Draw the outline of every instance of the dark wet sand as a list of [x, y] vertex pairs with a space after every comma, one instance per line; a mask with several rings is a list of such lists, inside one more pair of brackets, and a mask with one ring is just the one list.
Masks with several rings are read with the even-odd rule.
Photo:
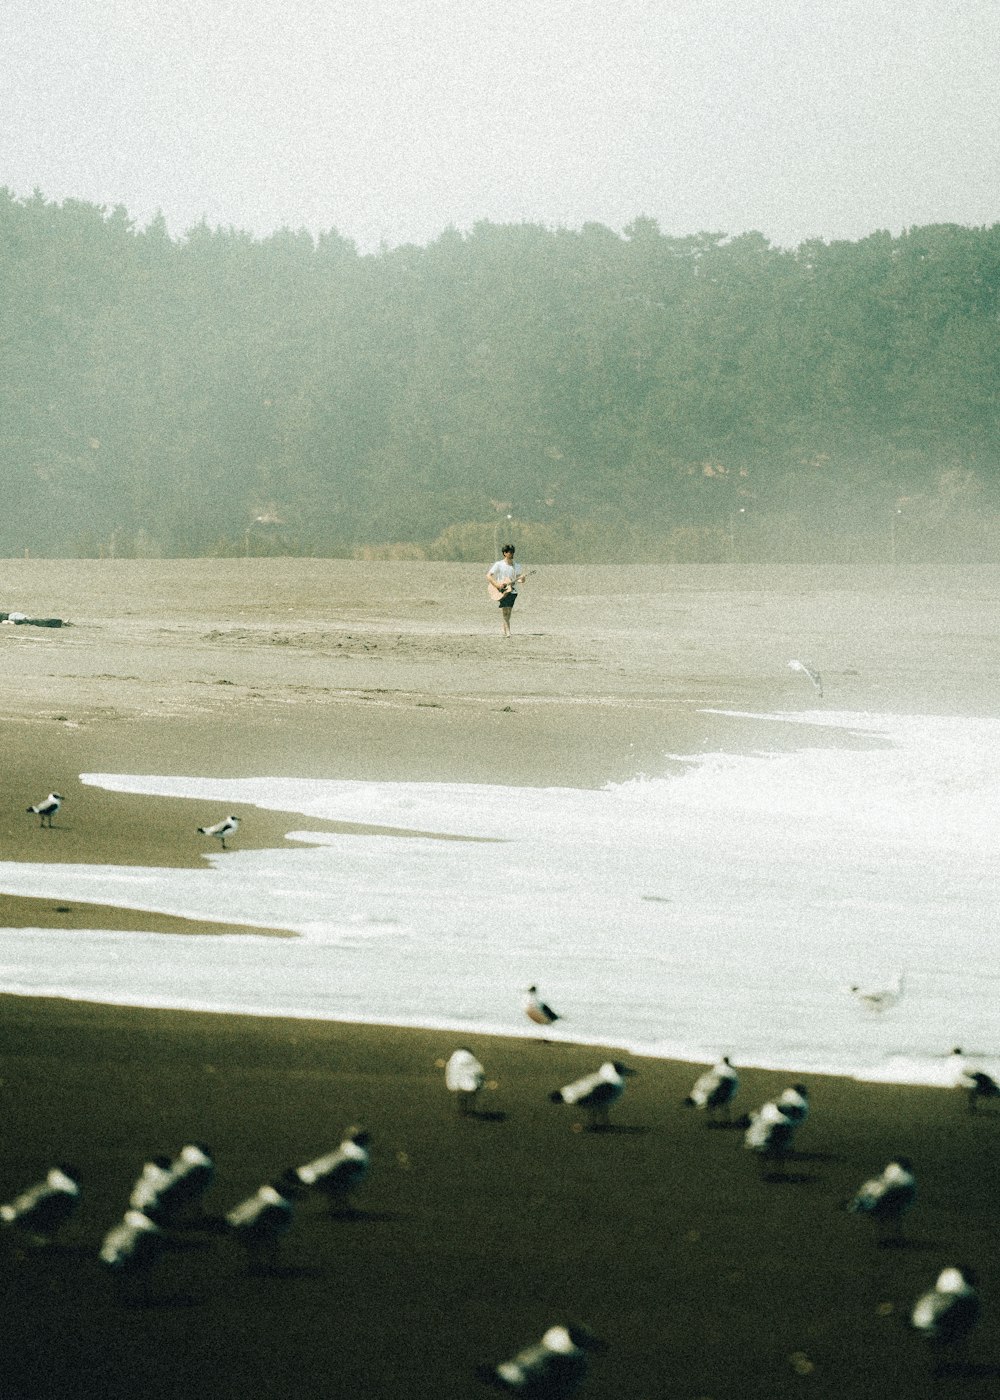
[[[142, 1010], [0, 996], [0, 1199], [8, 1199], [59, 1158], [77, 1165], [85, 1203], [62, 1244], [41, 1253], [7, 1249], [0, 1340], [0, 1400], [233, 1397], [467, 1400], [481, 1393], [474, 1364], [514, 1352], [555, 1320], [580, 1317], [609, 1342], [582, 1392], [596, 1400], [988, 1397], [1000, 1392], [996, 1170], [1000, 1114], [968, 1115], [956, 1093], [810, 1077], [814, 1106], [786, 1180], [764, 1181], [739, 1132], [713, 1131], [680, 1104], [698, 1067], [643, 1060], [607, 1135], [574, 1132], [572, 1110], [548, 1103], [548, 1092], [602, 1058], [592, 1049], [481, 1037], [471, 1042], [495, 1082], [479, 1119], [459, 1121], [445, 1095], [441, 1065], [457, 1038], [437, 1032]], [[770, 721], [722, 719], [705, 711], [831, 708], [993, 714], [995, 579], [816, 578], [809, 570], [764, 580], [697, 570], [546, 570], [531, 581], [508, 645], [493, 634], [477, 567], [442, 566], [413, 580], [404, 568], [318, 561], [136, 564], [0, 561], [0, 606], [73, 619], [67, 629], [0, 628], [0, 830], [4, 859], [187, 865], [218, 849], [194, 830], [224, 813], [199, 802], [132, 797], [81, 784], [80, 773], [276, 774], [589, 786], [669, 767], [667, 754], [786, 745], [804, 736]], [[313, 1203], [302, 1207], [278, 1274], [254, 1281], [218, 1233], [191, 1234], [161, 1262], [146, 1307], [122, 1307], [94, 1259], [144, 1157], [202, 1137], [220, 1163], [209, 1209], [221, 1213], [282, 1169], [330, 1147], [358, 1119], [373, 1130], [376, 1162], [356, 1220], [328, 1220]], [[934, 1379], [928, 1349], [904, 1326], [913, 1298], [951, 1261], [972, 1261], [980, 1270], [985, 1320], [959, 1372]], [[912, 1156], [921, 1186], [905, 1249], [877, 1249], [868, 1224], [840, 1208], [860, 1183], [898, 1152]], [[0, 923], [210, 931], [163, 915], [0, 896]], [[242, 810], [241, 846], [279, 845], [288, 831], [325, 827], [298, 815]], [[747, 1070], [740, 1105], [753, 1108], [789, 1078]], [[68, 798], [50, 833], [23, 809], [55, 787]], [[823, 702], [786, 665], [793, 656], [818, 664], [826, 681]], [[808, 742], [865, 742], [811, 730]]]
[[[38, 1177], [56, 1156], [78, 1166], [86, 1193], [77, 1220], [51, 1250], [8, 1252], [3, 1271], [0, 1397], [249, 1397], [413, 1397], [461, 1400], [486, 1392], [472, 1376], [476, 1362], [505, 1355], [558, 1319], [582, 1319], [609, 1342], [582, 1392], [596, 1400], [625, 1396], [776, 1400], [807, 1395], [849, 1397], [992, 1396], [1000, 1383], [995, 1170], [1000, 1114], [969, 1114], [953, 1092], [809, 1077], [814, 1106], [784, 1180], [764, 1181], [739, 1132], [707, 1129], [704, 1115], [680, 1106], [697, 1067], [643, 1060], [605, 1135], [574, 1131], [574, 1110], [548, 1102], [548, 1091], [598, 1063], [600, 1052], [568, 1045], [477, 1037], [471, 1043], [497, 1087], [483, 1095], [481, 1118], [460, 1119], [444, 1089], [440, 1064], [458, 1042], [448, 1033], [101, 1007], [50, 1000], [0, 998], [3, 1153], [0, 1199]], [[274, 1276], [248, 1278], [230, 1242], [210, 1230], [189, 1232], [152, 1275], [146, 1306], [122, 1306], [94, 1262], [99, 1240], [120, 1212], [143, 1158], [200, 1137], [214, 1148], [219, 1170], [207, 1207], [220, 1214], [283, 1169], [329, 1148], [351, 1122], [364, 1122], [374, 1134], [374, 1165], [355, 1219], [330, 1219], [317, 1202], [303, 1204]], [[959, 1375], [935, 1381], [928, 1347], [904, 1325], [913, 1300], [945, 1262], [975, 1260], [988, 1311]], [[921, 1185], [905, 1248], [878, 1249], [869, 1223], [840, 1209], [862, 1179], [899, 1151], [913, 1156]], [[788, 1083], [788, 1076], [747, 1070], [739, 1104], [748, 1108]]]

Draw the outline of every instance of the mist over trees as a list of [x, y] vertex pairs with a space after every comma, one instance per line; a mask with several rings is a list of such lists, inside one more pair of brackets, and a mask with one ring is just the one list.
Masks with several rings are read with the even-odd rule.
[[465, 235], [449, 229], [427, 247], [406, 246], [363, 256], [340, 235], [282, 231], [266, 238], [200, 225], [173, 239], [160, 218], [140, 230], [122, 209], [1, 193], [0, 554], [165, 556], [286, 553], [487, 560], [508, 531], [532, 559], [678, 560], [995, 558], [1000, 539], [1000, 229], [940, 225], [782, 251], [758, 234], [665, 237], [651, 218], [637, 218], [621, 237], [597, 223], [575, 231], [482, 223]]

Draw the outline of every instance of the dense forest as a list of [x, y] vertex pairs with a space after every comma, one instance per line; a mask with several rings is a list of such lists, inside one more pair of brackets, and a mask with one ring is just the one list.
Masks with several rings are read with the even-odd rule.
[[634, 560], [995, 558], [1000, 538], [1000, 229], [938, 225], [783, 251], [758, 234], [667, 237], [650, 218], [637, 218], [621, 236], [596, 223], [575, 230], [483, 223], [464, 233], [448, 229], [435, 242], [362, 255], [342, 236], [283, 230], [263, 239], [203, 224], [174, 239], [161, 218], [139, 229], [124, 209], [14, 195], [0, 190], [2, 293], [0, 407], [0, 555], [167, 556], [281, 553], [487, 560], [508, 532], [526, 557], [556, 561], [587, 557]]

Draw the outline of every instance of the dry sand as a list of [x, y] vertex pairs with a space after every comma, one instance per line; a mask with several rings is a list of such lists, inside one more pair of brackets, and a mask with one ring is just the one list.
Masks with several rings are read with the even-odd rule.
[[[455, 1044], [441, 1034], [2, 999], [0, 1199], [39, 1176], [55, 1157], [77, 1163], [86, 1201], [65, 1245], [36, 1255], [15, 1249], [6, 1263], [0, 1397], [362, 1396], [462, 1400], [480, 1393], [473, 1364], [517, 1349], [557, 1317], [580, 1316], [609, 1341], [583, 1392], [590, 1397], [728, 1397], [994, 1395], [1000, 1383], [994, 1170], [1000, 1115], [967, 1115], [953, 1093], [811, 1078], [815, 1108], [788, 1181], [762, 1182], [737, 1133], [707, 1132], [702, 1118], [679, 1107], [696, 1067], [644, 1062], [607, 1136], [573, 1133], [572, 1112], [547, 1103], [547, 1091], [596, 1062], [593, 1050], [482, 1038], [473, 1045], [497, 1082], [486, 1118], [459, 1122], [445, 1097], [438, 1063]], [[51, 562], [0, 560], [0, 609], [68, 619], [66, 629], [0, 626], [0, 719], [4, 735], [0, 819], [6, 859], [195, 863], [209, 847], [194, 829], [221, 814], [198, 803], [123, 796], [80, 784], [81, 772], [277, 774], [587, 786], [665, 768], [667, 753], [798, 741], [771, 723], [722, 721], [704, 710], [811, 709], [818, 700], [787, 660], [810, 660], [823, 674], [828, 709], [995, 714], [997, 572], [873, 575], [696, 569], [538, 568], [523, 592], [505, 642], [479, 566], [361, 564], [335, 561]], [[377, 1160], [358, 1220], [330, 1222], [304, 1207], [279, 1274], [252, 1282], [217, 1235], [194, 1236], [165, 1259], [148, 1308], [123, 1308], [104, 1288], [92, 1256], [143, 1158], [197, 1136], [212, 1143], [221, 1166], [211, 1205], [221, 1211], [285, 1166], [325, 1148], [357, 1117], [374, 1131]], [[968, 1358], [952, 1375], [934, 1379], [925, 1347], [903, 1327], [909, 1302], [945, 1262], [958, 1258], [979, 1265], [987, 1316]], [[907, 1249], [881, 1250], [841, 1202], [895, 1151], [913, 1156], [922, 1186]], [[0, 897], [2, 923], [207, 930], [157, 916], [126, 914]], [[305, 819], [246, 810], [241, 845], [276, 845]], [[52, 832], [40, 830], [23, 808], [55, 787], [68, 798]], [[786, 1080], [748, 1071], [743, 1102], [750, 1107]], [[817, 730], [809, 742], [842, 742]]]

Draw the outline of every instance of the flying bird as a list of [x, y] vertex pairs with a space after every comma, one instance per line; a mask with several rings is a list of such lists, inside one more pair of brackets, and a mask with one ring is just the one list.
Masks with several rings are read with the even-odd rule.
[[637, 1072], [621, 1062], [605, 1062], [598, 1070], [552, 1092], [550, 1096], [551, 1101], [580, 1107], [586, 1112], [588, 1129], [596, 1131], [608, 1128], [609, 1109], [621, 1098], [625, 1088], [626, 1076], [634, 1076]]
[[905, 972], [901, 972], [894, 984], [880, 988], [866, 988], [860, 985], [851, 986], [850, 991], [857, 1001], [867, 1010], [878, 1013], [891, 1009], [902, 999], [905, 991]]
[[789, 669], [804, 674], [810, 681], [821, 699], [823, 695], [823, 685], [821, 676], [819, 672], [805, 663], [799, 660], [791, 660], [787, 663]]
[[722, 1111], [727, 1121], [730, 1117], [732, 1101], [738, 1091], [739, 1078], [728, 1057], [724, 1056], [719, 1062], [699, 1076], [683, 1103], [687, 1106], [706, 1110], [710, 1124], [717, 1111]]
[[578, 1325], [549, 1327], [538, 1342], [524, 1349], [508, 1360], [479, 1366], [476, 1371], [476, 1376], [487, 1384], [514, 1394], [539, 1400], [552, 1400], [570, 1395], [576, 1391], [586, 1376], [589, 1352], [605, 1351], [605, 1344], [588, 1330]]
[[863, 1183], [854, 1197], [847, 1205], [848, 1211], [866, 1215], [874, 1221], [880, 1233], [880, 1243], [885, 1244], [902, 1242], [903, 1217], [913, 1204], [916, 1193], [916, 1181], [909, 1158], [899, 1157], [890, 1161], [879, 1176]]
[[930, 1341], [940, 1346], [956, 1346], [964, 1343], [979, 1319], [980, 1299], [976, 1286], [977, 1280], [975, 1273], [968, 1267], [948, 1266], [940, 1272], [933, 1288], [919, 1297], [914, 1306], [911, 1318], [911, 1325]]
[[198, 827], [198, 833], [215, 837], [220, 840], [222, 849], [226, 850], [226, 837], [237, 833], [240, 824], [237, 816], [230, 815], [210, 826]]
[[533, 1023], [543, 1026], [549, 1026], [562, 1018], [540, 998], [537, 987], [533, 984], [526, 989], [524, 1008], [525, 1014]]
[[303, 1186], [295, 1170], [290, 1168], [274, 1181], [261, 1187], [251, 1196], [230, 1210], [225, 1217], [226, 1224], [232, 1236], [239, 1241], [246, 1252], [248, 1272], [254, 1275], [266, 1274], [275, 1267], [280, 1242], [293, 1223], [294, 1203], [303, 1193]]
[[485, 1081], [485, 1071], [483, 1066], [469, 1049], [463, 1047], [455, 1050], [450, 1057], [445, 1068], [445, 1077], [446, 1087], [455, 1097], [459, 1113], [467, 1115], [473, 1112], [477, 1097]]
[[300, 1184], [327, 1197], [331, 1213], [340, 1213], [351, 1210], [349, 1197], [360, 1188], [368, 1175], [371, 1160], [369, 1148], [371, 1136], [367, 1130], [353, 1125], [346, 1130], [340, 1145], [333, 1151], [297, 1169], [295, 1175]]
[[44, 1180], [20, 1193], [9, 1203], [0, 1205], [0, 1220], [5, 1225], [21, 1232], [35, 1245], [48, 1244], [77, 1209], [80, 1198], [80, 1185], [76, 1170], [65, 1164], [59, 1164], [48, 1171]]
[[64, 799], [60, 794], [53, 792], [40, 802], [26, 808], [27, 813], [39, 815], [40, 819], [39, 827], [52, 826], [52, 819], [59, 810]]

